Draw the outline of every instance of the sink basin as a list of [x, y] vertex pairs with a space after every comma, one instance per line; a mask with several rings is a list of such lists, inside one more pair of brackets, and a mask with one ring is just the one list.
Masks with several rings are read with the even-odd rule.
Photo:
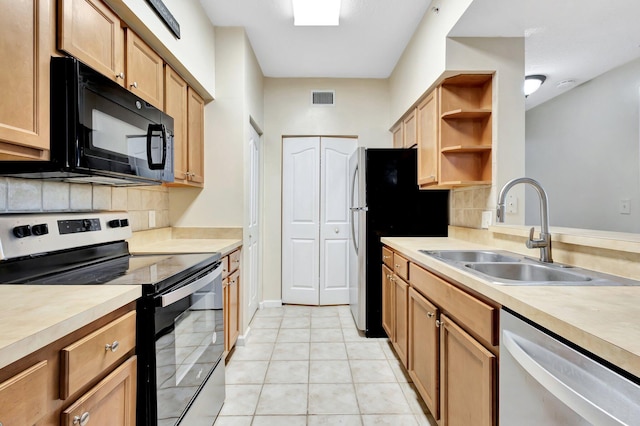
[[516, 281], [533, 284], [543, 282], [584, 283], [593, 280], [589, 276], [549, 266], [539, 264], [519, 263], [472, 263], [464, 265], [465, 267], [500, 280]]
[[448, 250], [434, 251], [420, 250], [422, 253], [445, 260], [457, 262], [519, 262], [518, 258], [491, 251], [467, 250]]

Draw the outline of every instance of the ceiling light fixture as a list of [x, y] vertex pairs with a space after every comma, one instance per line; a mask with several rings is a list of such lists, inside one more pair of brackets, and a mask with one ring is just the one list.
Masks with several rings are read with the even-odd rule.
[[339, 26], [339, 19], [341, 0], [292, 0], [293, 5], [294, 23], [295, 26]]
[[524, 93], [526, 98], [531, 94], [538, 90], [541, 85], [543, 84], [546, 79], [546, 75], [529, 75], [525, 77], [524, 88]]

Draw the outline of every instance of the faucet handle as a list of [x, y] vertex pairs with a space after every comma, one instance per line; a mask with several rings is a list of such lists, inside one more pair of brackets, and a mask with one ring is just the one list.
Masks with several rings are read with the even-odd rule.
[[548, 240], [545, 237], [541, 232], [540, 237], [540, 239], [535, 239], [534, 236], [534, 228], [533, 226], [530, 230], [529, 234], [529, 238], [526, 242], [527, 249], [528, 248], [538, 248], [547, 247], [549, 244]]

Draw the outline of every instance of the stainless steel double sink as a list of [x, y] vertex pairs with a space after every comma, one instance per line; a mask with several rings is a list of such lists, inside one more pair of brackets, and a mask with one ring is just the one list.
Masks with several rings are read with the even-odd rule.
[[575, 267], [552, 263], [545, 263], [513, 253], [502, 251], [470, 250], [419, 250], [423, 253], [487, 280], [495, 284], [504, 285], [529, 286], [631, 286], [640, 285], [639, 281], [632, 280]]

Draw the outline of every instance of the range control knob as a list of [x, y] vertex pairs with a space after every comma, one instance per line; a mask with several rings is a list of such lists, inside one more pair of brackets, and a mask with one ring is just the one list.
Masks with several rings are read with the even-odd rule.
[[127, 227], [129, 226], [129, 222], [128, 219], [121, 219], [120, 222], [120, 226], [123, 227]]
[[119, 228], [121, 225], [121, 221], [118, 219], [115, 219], [108, 221], [108, 226], [111, 228]]
[[48, 226], [46, 223], [44, 224], [39, 224], [35, 225], [32, 227], [32, 231], [33, 235], [39, 236], [48, 234], [49, 233]]
[[32, 235], [32, 231], [30, 225], [21, 225], [23, 226], [18, 226], [13, 228], [13, 234], [18, 238], [24, 238]]

